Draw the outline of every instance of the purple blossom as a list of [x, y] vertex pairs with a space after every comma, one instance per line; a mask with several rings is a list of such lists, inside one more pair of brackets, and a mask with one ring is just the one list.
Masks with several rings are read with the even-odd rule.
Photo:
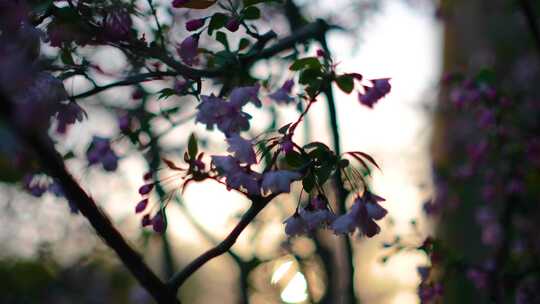
[[193, 31], [197, 30], [203, 26], [204, 26], [205, 22], [205, 18], [201, 18], [199, 19], [193, 19], [186, 22], [185, 26], [187, 31]]
[[75, 124], [77, 121], [80, 122], [87, 117], [86, 112], [75, 102], [70, 102], [66, 104], [60, 104], [56, 116], [57, 124], [56, 131], [61, 134], [65, 134], [69, 126]]
[[257, 163], [256, 155], [253, 149], [253, 145], [251, 141], [243, 138], [237, 134], [233, 134], [226, 139], [229, 146], [228, 151], [233, 154], [234, 157], [241, 163], [245, 163], [249, 165]]
[[336, 217], [334, 213], [327, 209], [318, 209], [310, 210], [305, 208], [300, 210], [300, 215], [304, 221], [307, 230], [310, 231], [323, 227], [325, 227], [333, 222]]
[[143, 212], [146, 208], [148, 204], [149, 201], [148, 198], [144, 198], [146, 199], [142, 199], [136, 206], [135, 209], [135, 213], [139, 213]]
[[199, 34], [195, 34], [187, 37], [177, 46], [177, 51], [183, 62], [189, 65], [193, 65], [197, 63], [198, 44], [199, 40]]
[[218, 171], [220, 176], [225, 177], [228, 190], [229, 189], [235, 189], [240, 190], [245, 189], [249, 194], [256, 195], [260, 194], [260, 174], [252, 171], [248, 168], [240, 166], [238, 160], [231, 156], [212, 156], [212, 162], [214, 166]]
[[176, 8], [184, 7], [182, 6], [184, 5], [190, 1], [191, 0], [173, 0], [172, 2], [172, 6]]
[[294, 81], [292, 79], [288, 79], [290, 80], [285, 81], [283, 85], [277, 90], [269, 95], [267, 96], [272, 99], [279, 104], [283, 104], [281, 103], [287, 104], [295, 100], [294, 99], [294, 98], [290, 96], [290, 94], [294, 85]]
[[247, 104], [250, 100], [256, 107], [261, 107], [262, 104], [260, 99], [258, 97], [258, 92], [260, 88], [260, 84], [256, 84], [252, 86], [238, 87], [233, 89], [230, 94], [229, 98], [229, 102], [236, 107], [240, 108]]
[[239, 29], [240, 23], [237, 17], [232, 17], [231, 18], [230, 17], [225, 25], [225, 28], [232, 32], [236, 32]]
[[488, 279], [489, 279], [488, 275], [489, 274], [484, 271], [478, 269], [472, 268], [468, 270], [466, 274], [468, 279], [472, 281], [476, 288], [481, 289], [486, 289], [488, 285]]
[[277, 194], [280, 193], [286, 193], [290, 192], [290, 186], [293, 181], [301, 178], [300, 174], [296, 172], [285, 170], [277, 170], [275, 171], [271, 171], [264, 173], [261, 187], [264, 193], [268, 194], [269, 193]]
[[154, 184], [152, 183], [148, 184], [144, 184], [144, 185], [140, 187], [138, 191], [140, 195], [146, 195], [151, 192], [154, 186]]
[[391, 86], [389, 82], [390, 78], [384, 78], [380, 79], [375, 79], [371, 81], [373, 85], [372, 87], [364, 86], [364, 93], [358, 93], [358, 98], [360, 103], [370, 108], [373, 108], [374, 104], [378, 102], [382, 98], [386, 96], [391, 90]]
[[290, 136], [284, 136], [280, 142], [280, 149], [286, 154], [292, 152], [294, 149], [294, 144], [292, 141]]
[[49, 73], [42, 72], [37, 74], [32, 83], [27, 89], [19, 91], [14, 97], [16, 121], [23, 127], [32, 128], [47, 129], [49, 125], [50, 119], [54, 114], [58, 112], [61, 106], [61, 101], [66, 100], [68, 96], [62, 82]]
[[152, 225], [152, 219], [151, 221], [150, 216], [149, 214], [145, 214], [142, 218], [141, 221], [141, 225], [144, 227], [151, 225]]
[[132, 22], [130, 14], [127, 9], [122, 7], [123, 8], [113, 8], [107, 15], [104, 22], [105, 32], [106, 36], [112, 41], [124, 40], [129, 37], [129, 33], [132, 26]]
[[495, 114], [493, 110], [487, 108], [483, 108], [480, 112], [478, 116], [478, 125], [482, 128], [488, 128], [494, 126], [496, 118], [495, 119]]
[[87, 158], [89, 165], [94, 165], [100, 162], [104, 170], [109, 171], [116, 171], [118, 164], [118, 157], [112, 149], [109, 139], [97, 136], [94, 136], [90, 145], [86, 153]]
[[121, 115], [117, 118], [118, 127], [122, 133], [128, 133], [132, 130], [130, 130], [131, 126], [131, 118], [129, 114], [126, 113]]
[[165, 221], [163, 215], [161, 211], [157, 213], [156, 214], [151, 220], [152, 227], [155, 232], [158, 233], [162, 233], [165, 231], [166, 227]]
[[307, 232], [306, 225], [306, 224], [303, 218], [297, 213], [295, 213], [284, 221], [285, 227], [285, 233], [289, 236], [291, 237], [305, 234]]
[[202, 95], [202, 102], [197, 106], [198, 112], [196, 117], [196, 121], [205, 124], [208, 129], [213, 129], [215, 126], [226, 135], [230, 135], [245, 130], [249, 129], [249, 120], [251, 116], [241, 110], [241, 106], [236, 105], [230, 102], [227, 102], [220, 98], [213, 95], [207, 96]]

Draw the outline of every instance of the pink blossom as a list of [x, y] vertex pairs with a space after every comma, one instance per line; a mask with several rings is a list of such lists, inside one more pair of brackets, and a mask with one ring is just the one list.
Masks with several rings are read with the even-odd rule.
[[372, 237], [380, 232], [380, 228], [375, 221], [383, 218], [387, 214], [387, 210], [377, 203], [385, 200], [384, 199], [370, 192], [366, 192], [363, 197], [358, 197], [356, 198], [350, 211], [346, 214], [340, 216], [330, 225], [336, 234], [352, 233], [357, 229], [363, 234], [368, 237]]
[[212, 162], [214, 166], [218, 171], [220, 176], [226, 177], [226, 184], [228, 189], [246, 190], [249, 194], [256, 195], [260, 194], [260, 174], [254, 172], [247, 168], [240, 166], [238, 160], [231, 156], [212, 156]]
[[233, 104], [213, 95], [207, 96], [202, 95], [202, 102], [197, 106], [198, 112], [196, 117], [196, 121], [205, 124], [209, 130], [217, 126], [219, 130], [228, 135], [230, 135], [245, 130], [249, 129], [249, 120], [251, 116], [241, 110], [241, 104], [240, 106]]
[[285, 170], [277, 170], [264, 173], [263, 178], [262, 185], [261, 185], [263, 192], [268, 193], [272, 193], [276, 194], [281, 193], [286, 193], [290, 192], [290, 186], [293, 181], [301, 178], [300, 174], [296, 172]]

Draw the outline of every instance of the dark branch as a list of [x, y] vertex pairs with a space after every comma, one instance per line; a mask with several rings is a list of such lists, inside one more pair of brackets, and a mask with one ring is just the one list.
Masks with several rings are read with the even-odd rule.
[[520, 0], [520, 6], [523, 13], [527, 21], [528, 26], [530, 31], [532, 35], [537, 49], [540, 54], [540, 28], [538, 27], [538, 23], [536, 17], [534, 13], [534, 9], [529, 0]]
[[211, 249], [207, 251], [198, 257], [189, 264], [181, 271], [177, 273], [169, 280], [168, 285], [171, 290], [177, 291], [182, 285], [192, 274], [209, 261], [227, 252], [235, 243], [241, 233], [266, 206], [276, 195], [272, 195], [268, 197], [259, 197], [259, 196], [251, 198], [252, 204], [250, 207], [242, 217], [240, 221], [223, 241]]
[[179, 73], [168, 71], [170, 72], [152, 72], [139, 74], [127, 77], [123, 80], [107, 84], [108, 85], [98, 86], [85, 92], [75, 95], [70, 98], [74, 99], [78, 99], [88, 97], [111, 88], [123, 86], [127, 86], [139, 83], [150, 80], [155, 80], [161, 77], [166, 76], [175, 76]]
[[8, 98], [4, 93], [0, 91], [0, 115], [7, 121], [24, 144], [34, 150], [37, 159], [46, 173], [59, 181], [67, 199], [75, 203], [78, 209], [88, 220], [97, 233], [110, 248], [114, 250], [122, 262], [139, 282], [152, 296], [159, 303], [167, 304], [180, 303], [176, 298], [176, 293], [168, 288], [145, 263], [142, 258], [127, 242], [113, 225], [109, 218], [101, 211], [93, 200], [80, 186], [74, 178], [67, 170], [61, 156], [56, 150], [50, 138], [41, 130], [33, 130], [18, 128], [16, 121], [12, 121], [11, 104]]

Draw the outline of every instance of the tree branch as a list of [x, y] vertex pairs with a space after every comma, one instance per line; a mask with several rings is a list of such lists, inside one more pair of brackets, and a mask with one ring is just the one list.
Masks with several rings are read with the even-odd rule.
[[540, 54], [540, 29], [539, 29], [536, 17], [534, 13], [534, 9], [532, 5], [529, 0], [520, 0], [520, 5], [522, 12], [526, 18], [529, 29], [532, 35], [537, 49]]
[[249, 224], [267, 205], [276, 195], [271, 195], [267, 197], [262, 197], [258, 196], [254, 197], [250, 197], [252, 204], [250, 207], [242, 217], [240, 221], [223, 241], [211, 249], [207, 251], [198, 257], [189, 264], [181, 271], [175, 274], [167, 283], [171, 290], [177, 291], [188, 278], [196, 271], [205, 264], [214, 258], [226, 253], [235, 243], [238, 237]]
[[127, 77], [120, 81], [110, 83], [106, 85], [96, 87], [92, 89], [82, 93], [72, 96], [71, 99], [78, 99], [88, 97], [114, 87], [127, 86], [140, 83], [146, 81], [151, 80], [155, 80], [155, 78], [159, 78], [165, 76], [177, 76], [178, 73], [170, 71], [164, 72], [151, 72], [139, 74]]
[[[179, 62], [164, 52], [162, 48], [156, 47], [145, 49], [142, 53], [159, 60], [176, 71], [154, 72], [144, 73], [131, 76], [119, 81], [96, 87], [85, 92], [72, 96], [71, 99], [78, 99], [88, 97], [114, 87], [127, 86], [139, 83], [156, 78], [166, 76], [176, 76], [180, 75], [191, 78], [198, 78], [205, 77], [210, 78], [223, 77], [233, 69], [241, 67], [248, 68], [259, 60], [267, 59], [283, 51], [294, 47], [297, 43], [301, 43], [310, 39], [314, 39], [323, 34], [332, 27], [323, 20], [318, 20], [301, 28], [289, 36], [280, 40], [270, 47], [260, 50], [254, 49], [254, 51], [239, 57], [236, 67], [227, 66], [217, 69], [198, 69], [192, 68]], [[274, 37], [272, 34], [268, 37]]]
[[78, 209], [88, 220], [96, 232], [117, 255], [123, 263], [133, 275], [158, 303], [168, 304], [179, 303], [175, 295], [176, 293], [163, 283], [145, 263], [142, 258], [127, 242], [113, 225], [109, 218], [101, 211], [91, 197], [84, 191], [67, 170], [61, 156], [56, 150], [53, 143], [43, 130], [33, 130], [18, 128], [16, 121], [12, 121], [13, 115], [10, 115], [12, 107], [7, 95], [0, 91], [0, 114], [10, 125], [14, 131], [26, 145], [34, 150], [35, 154], [43, 169], [52, 177], [58, 180], [61, 185], [67, 199], [75, 203]]
[[[346, 235], [344, 238], [345, 259], [348, 270], [345, 288], [347, 295], [344, 303], [358, 303], [359, 300], [356, 297], [354, 286], [354, 255], [350, 238]], [[337, 156], [341, 154], [339, 129], [336, 108], [332, 86], [328, 85], [324, 92], [327, 99], [330, 119], [334, 149]], [[342, 214], [346, 212], [346, 202], [347, 194], [341, 178], [341, 170], [336, 170], [334, 179], [336, 184], [338, 197], [337, 208], [338, 206], [338, 212]], [[319, 39], [322, 47], [327, 55], [327, 56], [331, 56], [331, 54], [327, 44], [325, 36], [321, 35]]]

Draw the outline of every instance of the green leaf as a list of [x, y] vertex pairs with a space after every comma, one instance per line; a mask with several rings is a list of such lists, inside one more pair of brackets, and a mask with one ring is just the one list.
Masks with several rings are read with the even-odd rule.
[[288, 165], [293, 168], [299, 168], [303, 166], [306, 162], [305, 158], [299, 153], [295, 151], [290, 151], [292, 152], [287, 153], [285, 157], [285, 160]]
[[243, 3], [244, 7], [246, 7], [254, 5], [261, 3], [276, 2], [283, 2], [280, 0], [244, 0]]
[[278, 133], [282, 134], [286, 134], [287, 130], [288, 130], [292, 123], [289, 123], [283, 126], [279, 129], [278, 128]]
[[250, 7], [245, 8], [243, 12], [243, 15], [244, 19], [249, 20], [255, 20], [260, 18], [261, 14], [260, 10], [257, 7], [253, 6], [248, 6]]
[[238, 51], [240, 51], [246, 48], [250, 45], [250, 41], [246, 38], [241, 38], [241, 40], [239, 42], [238, 47]]
[[229, 65], [234, 65], [236, 61], [236, 56], [235, 54], [225, 50], [223, 51], [217, 52], [214, 56], [214, 60], [216, 65], [220, 67], [226, 66]]
[[224, 32], [218, 31], [216, 34], [216, 40], [222, 44], [228, 52], [230, 50], [226, 34]]
[[310, 173], [302, 180], [302, 184], [305, 191], [309, 193], [314, 188], [315, 184], [315, 180], [314, 175]]
[[304, 70], [303, 69], [301, 73], [300, 72], [299, 83], [305, 85], [315, 84], [316, 81], [319, 80], [322, 75], [320, 69], [309, 68]]
[[496, 81], [496, 73], [492, 70], [487, 68], [483, 68], [476, 76], [476, 82], [481, 83], [492, 85], [494, 85]]
[[67, 65], [73, 65], [75, 64], [73, 59], [72, 54], [70, 50], [66, 48], [62, 48], [60, 57], [62, 62]]
[[177, 91], [171, 88], [165, 88], [156, 93], [159, 93], [158, 100], [162, 99], [166, 99], [171, 96], [176, 95]]
[[192, 133], [189, 138], [188, 143], [188, 153], [190, 157], [190, 159], [195, 159], [197, 155], [198, 151], [198, 145], [196, 137], [194, 133]]
[[211, 18], [209, 23], [208, 30], [208, 35], [212, 35], [213, 31], [221, 28], [225, 25], [228, 17], [225, 14], [221, 13], [215, 13]]
[[328, 164], [316, 170], [317, 182], [318, 180], [319, 185], [322, 185], [328, 180], [332, 173], [334, 169], [334, 166], [330, 164]]
[[325, 150], [330, 150], [330, 148], [325, 144], [321, 142], [312, 142], [303, 146], [304, 149], [308, 150], [318, 148], [327, 149]]
[[344, 92], [348, 94], [350, 94], [354, 88], [354, 80], [352, 76], [348, 75], [341, 75], [337, 77], [335, 81], [339, 88]]
[[291, 70], [296, 71], [308, 68], [321, 70], [322, 66], [317, 57], [307, 57], [305, 58], [298, 59], [288, 68]]

